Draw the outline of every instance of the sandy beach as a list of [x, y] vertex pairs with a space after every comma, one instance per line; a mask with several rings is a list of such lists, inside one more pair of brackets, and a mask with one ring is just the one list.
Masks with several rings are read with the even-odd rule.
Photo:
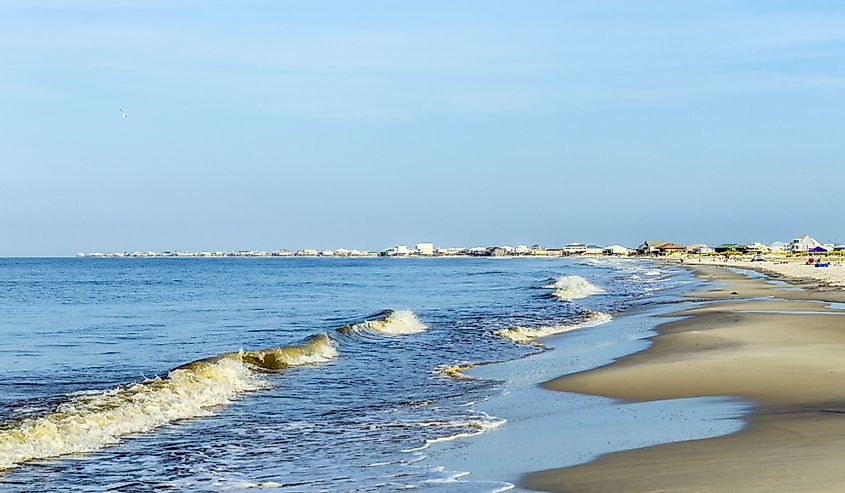
[[[806, 272], [833, 275], [835, 271], [786, 265], [777, 272], [783, 280], [802, 283], [802, 290], [718, 266], [692, 266], [699, 276], [711, 281], [704, 290], [689, 295], [709, 302], [665, 316], [672, 319], [661, 325], [649, 348], [597, 369], [556, 378], [543, 384], [548, 389], [615, 398], [631, 403], [708, 396], [729, 396], [748, 400], [752, 405], [743, 430], [717, 438], [686, 441], [608, 454], [586, 464], [531, 473], [523, 477], [522, 488], [551, 491], [841, 491], [845, 476], [840, 455], [845, 446], [845, 357], [845, 313], [837, 303], [845, 302], [845, 291], [830, 288], [837, 279], [814, 278]], [[732, 262], [731, 267], [746, 267]]]

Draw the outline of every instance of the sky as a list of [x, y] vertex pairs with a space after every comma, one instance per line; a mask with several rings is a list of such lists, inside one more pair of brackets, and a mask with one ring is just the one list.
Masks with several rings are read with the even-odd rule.
[[269, 1], [0, 0], [0, 256], [60, 256], [93, 251], [349, 248], [376, 249], [427, 241], [446, 246], [589, 243], [637, 245], [647, 238], [690, 243], [784, 241], [808, 233], [823, 241], [845, 242], [843, 140], [845, 120], [845, 6], [833, 1], [527, 1]]

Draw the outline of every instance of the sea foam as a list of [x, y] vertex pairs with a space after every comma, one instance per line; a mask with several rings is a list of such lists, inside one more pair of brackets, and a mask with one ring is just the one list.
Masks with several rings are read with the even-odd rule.
[[534, 343], [536, 339], [556, 334], [567, 332], [578, 329], [590, 327], [602, 324], [612, 320], [612, 316], [603, 312], [590, 312], [587, 319], [579, 323], [567, 325], [554, 325], [538, 327], [524, 327], [518, 326], [499, 330], [494, 332], [494, 334], [511, 340], [518, 343], [527, 344]]
[[555, 290], [550, 294], [554, 297], [562, 301], [572, 301], [588, 297], [592, 295], [605, 293], [605, 290], [592, 284], [584, 278], [574, 275], [569, 276], [563, 276], [554, 280], [550, 285], [541, 286], [545, 289], [550, 289]]

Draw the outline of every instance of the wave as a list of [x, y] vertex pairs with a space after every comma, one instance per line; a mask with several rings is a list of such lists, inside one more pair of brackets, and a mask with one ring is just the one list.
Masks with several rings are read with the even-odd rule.
[[452, 379], [461, 380], [471, 380], [475, 378], [463, 373], [463, 372], [476, 366], [475, 364], [468, 362], [464, 362], [462, 363], [458, 363], [451, 365], [443, 365], [435, 367], [435, 373]]
[[298, 345], [255, 351], [244, 351], [228, 353], [190, 363], [171, 370], [166, 377], [150, 379], [96, 393], [77, 394], [51, 412], [41, 416], [3, 423], [0, 427], [0, 470], [13, 468], [25, 462], [78, 453], [91, 452], [119, 442], [122, 437], [132, 434], [148, 432], [174, 421], [210, 415], [215, 408], [228, 404], [243, 393], [264, 388], [269, 384], [260, 376], [260, 371], [278, 370], [289, 367], [328, 361], [336, 356], [334, 343], [322, 332], [307, 339]]
[[592, 327], [611, 321], [613, 316], [603, 312], [590, 312], [586, 320], [577, 324], [565, 325], [554, 325], [538, 327], [524, 327], [518, 326], [495, 331], [494, 334], [508, 339], [514, 342], [524, 344], [531, 344], [535, 343], [536, 339], [583, 328]]
[[237, 353], [243, 362], [264, 370], [279, 370], [289, 367], [325, 362], [335, 358], [337, 354], [335, 344], [324, 332], [308, 338], [302, 345], [275, 348], [256, 351], [241, 352]]
[[459, 421], [441, 422], [434, 425], [434, 426], [446, 428], [453, 428], [457, 430], [453, 433], [438, 437], [425, 439], [422, 445], [415, 448], [402, 450], [407, 453], [419, 452], [431, 446], [432, 444], [477, 436], [482, 434], [487, 431], [497, 428], [507, 423], [507, 419], [494, 417], [482, 412], [476, 417], [465, 421]]
[[552, 296], [562, 301], [571, 301], [588, 297], [592, 295], [605, 293], [605, 290], [592, 284], [584, 278], [574, 275], [569, 276], [563, 276], [554, 280], [552, 284], [541, 286], [545, 289], [553, 289]]
[[372, 319], [353, 324], [346, 325], [337, 329], [337, 332], [341, 334], [368, 334], [391, 335], [404, 335], [418, 333], [425, 331], [428, 327], [420, 321], [413, 312], [406, 310], [386, 310], [378, 314]]

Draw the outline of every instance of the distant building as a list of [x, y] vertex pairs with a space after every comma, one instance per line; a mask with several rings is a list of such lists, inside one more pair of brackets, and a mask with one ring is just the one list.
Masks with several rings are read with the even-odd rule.
[[591, 255], [599, 255], [603, 254], [604, 248], [600, 246], [593, 244], [589, 244], [585, 246], [584, 254]]
[[434, 255], [434, 247], [433, 243], [419, 243], [415, 245], [415, 253], [418, 255], [429, 256]]
[[761, 254], [768, 253], [772, 250], [767, 246], [759, 242], [755, 242], [750, 244], [745, 245], [744, 251], [748, 253], [757, 253]]
[[503, 247], [490, 247], [485, 252], [487, 256], [502, 257], [508, 255], [507, 249]]
[[564, 255], [578, 255], [582, 254], [586, 252], [587, 245], [580, 243], [574, 242], [569, 244], [568, 244], [562, 249]]
[[317, 256], [318, 254], [317, 250], [315, 249], [300, 249], [294, 254], [297, 256]]
[[695, 244], [689, 245], [686, 248], [687, 253], [701, 255], [711, 254], [714, 253], [714, 248], [709, 247], [705, 244]]
[[527, 246], [523, 245], [519, 245], [514, 248], [514, 252], [512, 252], [516, 255], [525, 255], [530, 254], [531, 250]]
[[601, 251], [605, 255], [620, 256], [626, 256], [630, 254], [630, 250], [624, 246], [618, 245], [612, 245], [605, 248]]
[[736, 243], [725, 243], [715, 246], [714, 249], [716, 253], [728, 253], [739, 252], [744, 246]]
[[487, 254], [487, 248], [483, 247], [474, 247], [463, 251], [462, 253], [464, 253], [473, 256], [486, 256]]
[[658, 247], [669, 243], [665, 241], [651, 240], [647, 240], [637, 248], [637, 253], [644, 255], [653, 255], [658, 253]]
[[685, 246], [669, 242], [664, 244], [657, 247], [657, 253], [660, 255], [668, 255], [680, 253], [684, 253], [686, 250]]
[[406, 245], [397, 245], [393, 247], [380, 252], [380, 256], [408, 256], [411, 252]]
[[814, 248], [822, 245], [816, 240], [808, 235], [803, 236], [805, 237], [793, 239], [787, 246], [787, 251], [790, 253], [795, 253], [806, 252]]

